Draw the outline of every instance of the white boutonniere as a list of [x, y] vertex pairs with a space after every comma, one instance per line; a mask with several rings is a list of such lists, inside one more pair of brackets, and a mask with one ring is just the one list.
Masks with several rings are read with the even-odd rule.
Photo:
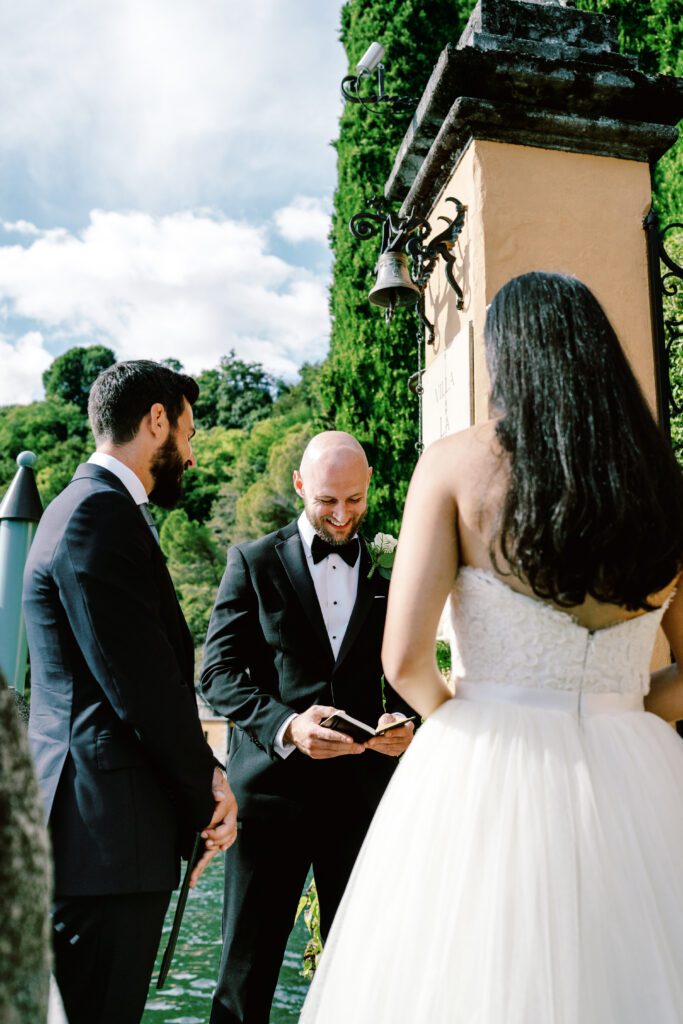
[[377, 533], [373, 541], [368, 544], [368, 549], [372, 563], [370, 570], [367, 578], [371, 578], [376, 571], [386, 579], [390, 578], [395, 556], [396, 547], [398, 542], [392, 535], [383, 533]]

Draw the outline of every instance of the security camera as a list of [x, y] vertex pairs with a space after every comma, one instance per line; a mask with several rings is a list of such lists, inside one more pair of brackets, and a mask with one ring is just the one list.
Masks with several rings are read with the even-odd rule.
[[365, 75], [370, 75], [381, 61], [384, 56], [385, 50], [383, 46], [373, 41], [357, 65], [356, 69], [359, 77]]

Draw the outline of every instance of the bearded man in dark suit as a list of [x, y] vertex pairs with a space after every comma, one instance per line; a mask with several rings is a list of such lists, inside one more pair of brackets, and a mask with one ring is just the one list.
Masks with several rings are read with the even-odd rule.
[[223, 921], [224, 943], [219, 977], [210, 1024], [268, 1024], [271, 1002], [299, 898], [311, 865], [316, 879], [323, 937], [327, 933], [371, 819], [400, 755], [413, 738], [412, 722], [361, 745], [320, 723], [337, 708], [373, 726], [413, 714], [383, 680], [380, 654], [389, 582], [371, 571], [371, 557], [357, 532], [364, 517], [371, 474], [364, 451], [350, 434], [326, 431], [309, 442], [293, 484], [305, 505], [301, 517], [276, 533], [232, 547], [209, 627], [200, 686], [212, 707], [235, 723], [227, 773], [240, 807], [237, 842], [227, 854]]
[[70, 1024], [139, 1024], [170, 895], [179, 882], [179, 858], [196, 830], [205, 836], [206, 851], [193, 875], [195, 881], [210, 858], [234, 841], [237, 815], [234, 798], [202, 734], [193, 685], [193, 644], [169, 577], [147, 501], [171, 508], [181, 497], [183, 472], [194, 464], [192, 404], [199, 394], [195, 380], [151, 361], [133, 361], [110, 366], [96, 381], [90, 394], [89, 414], [98, 449], [43, 514], [26, 565], [24, 604], [32, 671], [29, 734], [50, 827], [54, 857], [53, 932], [55, 971]]

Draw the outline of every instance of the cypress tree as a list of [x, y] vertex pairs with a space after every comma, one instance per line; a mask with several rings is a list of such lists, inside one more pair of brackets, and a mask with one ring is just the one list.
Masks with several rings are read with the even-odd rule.
[[[368, 305], [368, 292], [374, 282], [372, 268], [379, 251], [378, 237], [362, 243], [351, 237], [348, 226], [352, 215], [366, 208], [371, 196], [381, 195], [396, 153], [409, 124], [415, 105], [396, 109], [382, 103], [364, 107], [347, 102], [341, 119], [338, 152], [338, 185], [335, 197], [331, 242], [335, 258], [331, 299], [332, 326], [330, 352], [322, 370], [320, 383], [324, 418], [328, 426], [352, 432], [364, 444], [374, 469], [368, 522], [370, 534], [377, 530], [397, 534], [406, 490], [417, 456], [417, 398], [408, 390], [407, 379], [416, 369], [417, 349], [415, 315], [409, 311], [398, 311], [390, 328], [385, 323], [381, 312]], [[471, 0], [349, 0], [342, 8], [341, 38], [352, 70], [373, 40], [385, 46], [386, 88], [389, 95], [420, 97], [443, 47], [461, 34], [473, 5]]]

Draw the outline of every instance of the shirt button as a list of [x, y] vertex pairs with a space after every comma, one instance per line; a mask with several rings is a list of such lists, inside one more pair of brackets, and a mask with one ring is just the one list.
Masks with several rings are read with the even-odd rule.
[[336, 639], [336, 635], [334, 635], [333, 634], [332, 639]]
[[332, 602], [334, 603], [332, 604], [337, 605], [338, 602], [336, 600]]

